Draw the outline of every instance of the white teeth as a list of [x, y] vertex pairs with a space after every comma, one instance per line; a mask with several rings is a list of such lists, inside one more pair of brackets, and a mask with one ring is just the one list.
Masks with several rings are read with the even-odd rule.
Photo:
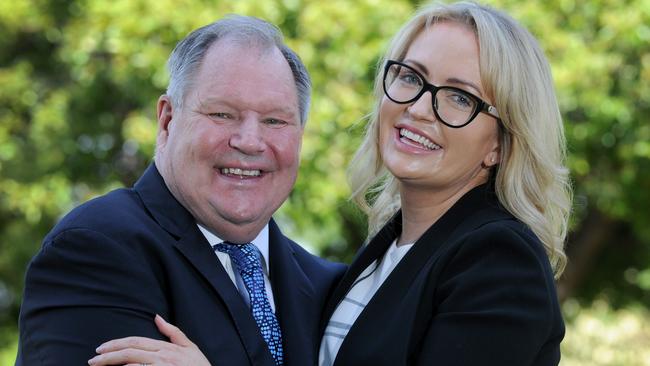
[[430, 150], [436, 150], [442, 148], [427, 138], [418, 134], [412, 132], [404, 128], [400, 128], [400, 136], [405, 137], [422, 145]]
[[222, 168], [221, 171], [222, 174], [228, 174], [244, 176], [260, 176], [262, 171], [258, 170], [249, 170], [237, 168]]

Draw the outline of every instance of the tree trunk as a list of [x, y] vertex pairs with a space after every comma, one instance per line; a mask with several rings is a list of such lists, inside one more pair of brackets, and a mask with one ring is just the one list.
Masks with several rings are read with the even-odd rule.
[[569, 237], [566, 250], [568, 258], [568, 264], [563, 274], [558, 283], [558, 294], [560, 301], [563, 301], [572, 295], [577, 288], [582, 284], [586, 277], [590, 272], [595, 259], [605, 246], [614, 239], [613, 237], [616, 232], [617, 222], [599, 212], [598, 210], [591, 209], [581, 224], [578, 231], [572, 233]]

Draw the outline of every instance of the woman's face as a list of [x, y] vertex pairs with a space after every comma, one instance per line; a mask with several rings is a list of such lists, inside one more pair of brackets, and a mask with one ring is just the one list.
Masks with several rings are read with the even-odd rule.
[[[461, 128], [451, 128], [439, 122], [433, 111], [431, 92], [426, 92], [417, 100], [408, 104], [397, 104], [384, 96], [381, 103], [379, 119], [380, 123], [379, 138], [381, 156], [387, 168], [400, 182], [403, 189], [413, 188], [456, 191], [464, 188], [468, 190], [487, 181], [490, 172], [484, 166], [492, 166], [499, 161], [498, 125], [495, 118], [480, 112], [471, 123]], [[451, 86], [465, 90], [479, 97], [489, 104], [493, 104], [483, 88], [479, 71], [479, 51], [476, 37], [471, 29], [464, 25], [452, 22], [442, 22], [425, 29], [413, 40], [402, 62], [412, 67], [425, 77], [426, 81], [437, 86]]]

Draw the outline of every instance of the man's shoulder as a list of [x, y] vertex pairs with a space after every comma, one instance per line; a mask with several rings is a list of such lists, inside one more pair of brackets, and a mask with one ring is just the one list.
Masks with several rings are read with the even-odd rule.
[[48, 235], [49, 238], [57, 235], [62, 232], [72, 229], [80, 229], [95, 230], [101, 232], [116, 230], [123, 230], [131, 225], [136, 225], [144, 219], [147, 215], [146, 211], [142, 202], [134, 190], [129, 188], [120, 188], [85, 202], [74, 208], [63, 217], [55, 226]]

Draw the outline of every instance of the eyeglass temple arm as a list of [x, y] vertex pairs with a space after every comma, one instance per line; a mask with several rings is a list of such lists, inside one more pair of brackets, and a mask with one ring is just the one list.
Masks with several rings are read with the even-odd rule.
[[490, 105], [486, 103], [484, 103], [483, 106], [482, 111], [498, 119], [500, 119], [500, 117], [499, 113], [496, 108], [496, 107]]

